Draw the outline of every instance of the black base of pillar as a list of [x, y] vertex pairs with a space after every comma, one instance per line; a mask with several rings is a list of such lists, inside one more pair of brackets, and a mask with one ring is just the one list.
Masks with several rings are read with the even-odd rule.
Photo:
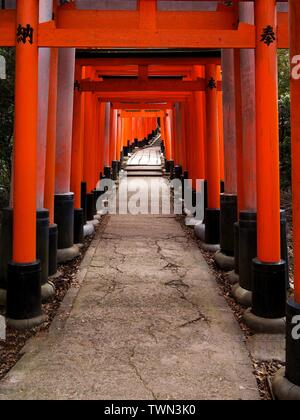
[[165, 167], [166, 173], [170, 173], [171, 171], [171, 166], [173, 169], [174, 165], [174, 161], [172, 160], [166, 160], [165, 163]]
[[43, 321], [41, 301], [41, 266], [39, 261], [26, 264], [17, 264], [13, 262], [9, 264], [8, 269], [7, 311], [8, 324], [20, 329], [29, 328], [37, 325]]
[[8, 264], [12, 259], [12, 247], [13, 225], [13, 208], [4, 208], [2, 211], [1, 232], [0, 237], [0, 242], [1, 246], [0, 253], [0, 289], [7, 289]]
[[252, 314], [257, 317], [269, 319], [277, 319], [285, 317], [286, 311], [286, 264], [284, 260], [278, 263], [270, 264], [261, 262], [257, 259], [254, 259], [252, 268], [253, 270], [253, 279]]
[[37, 212], [37, 258], [41, 263], [41, 285], [45, 285], [48, 281], [49, 273], [49, 211], [45, 209], [38, 209]]
[[86, 182], [82, 182], [81, 185], [81, 207], [83, 210], [84, 224], [86, 224], [87, 220], [87, 197], [86, 199], [87, 191], [87, 186]]
[[[204, 180], [204, 209], [207, 209], [208, 207], [208, 184], [207, 180]], [[205, 219], [206, 215], [204, 212], [204, 218], [203, 222], [205, 225], [206, 220]]]
[[55, 195], [55, 213], [54, 220], [58, 227], [58, 249], [66, 249], [71, 248], [74, 244], [74, 193], [68, 193], [66, 194], [59, 194]]
[[181, 179], [181, 177], [183, 173], [182, 167], [178, 165], [176, 165], [174, 169], [174, 178], [177, 179]]
[[124, 146], [123, 149], [123, 157], [128, 157], [129, 151], [129, 146]]
[[103, 191], [99, 190], [94, 190], [93, 192], [94, 196], [95, 210], [95, 214], [97, 214], [99, 206], [100, 207], [102, 207], [98, 205], [98, 201], [101, 196], [103, 195]]
[[220, 188], [221, 194], [224, 194], [225, 192], [225, 182], [224, 181], [220, 181]]
[[58, 240], [58, 229], [56, 224], [51, 224], [49, 227], [49, 277], [54, 276], [57, 272], [58, 264], [57, 260]]
[[287, 231], [287, 227], [286, 214], [285, 210], [281, 210], [281, 257], [286, 263], [286, 283], [287, 291], [290, 287], [289, 274], [289, 257], [288, 252]]
[[112, 175], [111, 167], [110, 166], [106, 166], [104, 169], [104, 177], [107, 179], [111, 179]]
[[221, 194], [220, 219], [220, 240], [221, 252], [229, 256], [234, 256], [234, 225], [237, 221], [237, 195]]
[[112, 180], [116, 181], [118, 177], [119, 171], [119, 161], [112, 161]]
[[84, 220], [83, 209], [74, 209], [74, 243], [77, 244], [82, 244], [84, 240], [84, 229], [83, 231], [84, 224]]
[[239, 229], [239, 283], [242, 289], [251, 292], [252, 290], [252, 265], [253, 261], [257, 256], [257, 214], [254, 212], [240, 212]]
[[205, 243], [208, 244], [212, 245], [216, 245], [220, 243], [220, 210], [218, 209], [206, 209], [205, 212]]
[[239, 275], [239, 222], [236, 222], [234, 225], [234, 254], [235, 264], [235, 268], [234, 270], [237, 275]]
[[170, 178], [173, 179], [175, 174], [175, 164], [174, 160], [170, 160], [169, 162], [168, 160]]
[[286, 340], [286, 378], [296, 386], [300, 387], [300, 304], [297, 304], [294, 300], [290, 300], [287, 304], [286, 325], [287, 329]]
[[95, 200], [94, 193], [88, 193], [87, 196], [87, 220], [90, 221], [94, 220], [94, 217], [96, 213], [95, 210]]

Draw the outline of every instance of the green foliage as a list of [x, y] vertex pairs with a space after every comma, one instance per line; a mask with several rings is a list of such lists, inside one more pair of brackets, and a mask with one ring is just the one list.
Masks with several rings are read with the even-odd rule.
[[283, 189], [289, 188], [291, 185], [291, 137], [290, 114], [290, 73], [289, 50], [279, 50], [278, 57], [279, 88], [279, 130], [280, 152], [280, 161], [281, 183]]
[[0, 206], [1, 208], [8, 205], [9, 199], [12, 159], [12, 150], [14, 127], [14, 85], [15, 53], [13, 48], [0, 48], [0, 55], [4, 56], [6, 60], [6, 80], [0, 80]]

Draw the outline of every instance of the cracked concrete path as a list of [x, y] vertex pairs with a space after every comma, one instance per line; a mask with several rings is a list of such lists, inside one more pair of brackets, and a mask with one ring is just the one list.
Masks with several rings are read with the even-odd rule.
[[244, 343], [244, 337], [231, 311], [221, 295], [214, 278], [196, 244], [186, 235], [178, 221], [173, 216], [116, 216], [109, 216], [108, 223], [93, 242], [82, 265], [80, 273], [82, 283], [79, 290], [71, 290], [48, 334], [33, 339], [27, 346], [23, 357], [0, 384], [0, 399], [173, 399], [177, 400], [230, 399], [259, 399], [258, 393], [250, 359]]

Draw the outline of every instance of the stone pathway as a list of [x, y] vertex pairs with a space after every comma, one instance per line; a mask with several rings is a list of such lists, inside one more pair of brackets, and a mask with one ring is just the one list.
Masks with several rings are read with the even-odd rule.
[[0, 399], [173, 399], [178, 400], [189, 399], [259, 399], [258, 392], [252, 366], [242, 333], [218, 288], [216, 282], [196, 244], [188, 237], [174, 216], [149, 216], [109, 215], [107, 225], [97, 234], [83, 262], [79, 275], [81, 289], [71, 289], [49, 333], [33, 339], [26, 347], [23, 357], [0, 384]]
[[139, 150], [132, 155], [129, 159], [127, 163], [128, 166], [134, 165], [133, 166], [139, 165], [148, 166], [161, 166], [162, 162], [161, 161], [161, 154], [160, 147], [150, 147], [152, 148], [147, 148]]

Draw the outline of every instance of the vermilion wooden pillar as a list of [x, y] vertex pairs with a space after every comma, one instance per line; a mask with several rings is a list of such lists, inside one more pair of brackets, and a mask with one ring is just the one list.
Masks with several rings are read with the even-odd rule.
[[[41, 307], [41, 267], [40, 262], [36, 260], [36, 213], [37, 167], [36, 163], [37, 155], [38, 69], [38, 0], [18, 0], [16, 14], [16, 65], [15, 88], [15, 125], [14, 148], [14, 172], [13, 199], [14, 203], [13, 224], [13, 262], [9, 264], [8, 273], [7, 308], [8, 324], [18, 328], [29, 328], [39, 324], [43, 319]], [[30, 30], [26, 32], [27, 24]]]
[[282, 319], [285, 315], [286, 299], [286, 262], [281, 260], [280, 207], [279, 153], [278, 106], [277, 77], [277, 17], [275, 0], [256, 0], [255, 5], [256, 37], [256, 127], [257, 153], [257, 205], [258, 257], [253, 263], [253, 286], [252, 311], [246, 314], [245, 319], [253, 328], [259, 328], [263, 325], [267, 331], [268, 325], [265, 320], [269, 318], [270, 328], [274, 329], [274, 322], [277, 326], [278, 330], [282, 330], [284, 324]]
[[[38, 137], [37, 160], [37, 257], [41, 262], [41, 273], [42, 295], [42, 300], [47, 300], [55, 294], [54, 284], [48, 281], [49, 275], [53, 274], [49, 268], [49, 236], [50, 232], [49, 221], [49, 210], [44, 205], [44, 195], [46, 168], [47, 132], [48, 110], [49, 103], [48, 99], [49, 95], [50, 63], [51, 50], [48, 48], [39, 48], [38, 104]], [[53, 0], [39, 0], [39, 22], [40, 24], [52, 21], [53, 11]], [[51, 226], [51, 236], [53, 233]]]
[[[38, 103], [38, 139], [37, 180], [37, 209], [44, 209], [44, 196], [45, 174], [46, 153], [47, 133], [48, 102], [49, 90], [50, 64], [50, 58], [51, 50], [48, 48], [39, 48], [39, 79], [38, 88], [39, 92]], [[39, 0], [39, 22], [43, 23], [51, 21], [53, 13], [53, 0]]]
[[[255, 51], [250, 49], [243, 49], [241, 50], [235, 50], [235, 83], [236, 105], [236, 126], [238, 182], [238, 195], [239, 223], [236, 229], [236, 271], [238, 282], [233, 288], [233, 295], [239, 303], [247, 307], [251, 306], [252, 300], [252, 261], [257, 255], [257, 216], [256, 211], [257, 207], [256, 176], [256, 115], [255, 92]], [[240, 21], [249, 24], [254, 24], [254, 3], [244, 2], [240, 4]]]
[[103, 174], [105, 163], [104, 158], [105, 138], [105, 130], [106, 110], [106, 104], [100, 101], [99, 106], [99, 119], [98, 123], [99, 127], [99, 174], [97, 175]]
[[70, 191], [71, 171], [72, 134], [73, 120], [73, 109], [74, 93], [75, 71], [75, 49], [59, 49], [58, 72], [58, 90], [57, 113], [56, 150], [55, 211], [55, 221], [58, 226], [58, 262], [64, 262], [76, 257], [80, 254], [78, 247], [74, 246], [74, 193]]
[[300, 93], [300, 79], [299, 68], [300, 46], [299, 26], [300, 16], [300, 6], [298, 0], [289, 0], [290, 51], [291, 65], [291, 119], [292, 141], [292, 180], [293, 202], [294, 249], [294, 270], [295, 288], [294, 297], [288, 301], [287, 308], [286, 331], [286, 369], [279, 372], [273, 381], [273, 390], [276, 397], [281, 400], [300, 400], [300, 341], [298, 335], [298, 328], [300, 316], [300, 282], [299, 278], [300, 272], [300, 248], [299, 244], [300, 236], [300, 193], [299, 189], [300, 181], [299, 161], [300, 151], [300, 120], [299, 115]]
[[110, 161], [112, 162], [118, 160], [119, 160], [119, 156], [117, 156], [117, 128], [118, 112], [116, 109], [112, 109], [110, 114], [111, 118], [111, 123], [110, 142]]
[[[97, 99], [95, 93], [89, 92], [85, 92], [85, 108], [84, 131], [84, 180], [87, 184], [87, 192], [91, 193], [95, 187], [95, 173], [94, 175], [95, 167], [95, 153], [96, 131], [96, 113], [97, 109], [96, 100]], [[87, 76], [92, 74], [88, 73]]]
[[[218, 117], [219, 139], [219, 149], [220, 159], [220, 182], [224, 182], [224, 174], [225, 170], [224, 165], [224, 142], [223, 121], [223, 95], [222, 90], [218, 91]], [[217, 81], [220, 82], [222, 81], [222, 77], [221, 68], [220, 66], [217, 66]]]
[[186, 127], [185, 125], [186, 133], [186, 142], [187, 162], [187, 166], [185, 169], [188, 171], [189, 177], [192, 181], [193, 186], [195, 189], [196, 172], [198, 152], [198, 143], [195, 137], [195, 102], [191, 96], [188, 101], [185, 111]]
[[100, 126], [99, 121], [101, 117], [100, 113], [101, 111], [100, 105], [99, 103], [99, 99], [97, 95], [95, 95], [94, 102], [96, 116], [95, 114], [95, 134], [94, 151], [95, 155], [94, 170], [94, 193], [97, 188], [98, 182], [99, 184], [100, 174], [100, 155], [101, 151], [100, 140]]
[[172, 138], [173, 142], [174, 158], [174, 164], [178, 164], [180, 157], [180, 151], [181, 147], [180, 142], [181, 144], [181, 138], [180, 109], [180, 105], [179, 103], [175, 103], [173, 109], [171, 122], [172, 124], [172, 131], [173, 135]]
[[111, 163], [110, 160], [110, 156], [109, 152], [110, 148], [110, 131], [111, 127], [110, 123], [111, 113], [111, 104], [106, 102], [105, 107], [105, 117], [104, 136], [104, 151], [103, 149], [104, 157], [104, 166], [108, 168], [108, 166], [109, 168]]
[[207, 174], [208, 202], [208, 207], [205, 213], [205, 242], [210, 245], [214, 245], [219, 244], [220, 240], [220, 163], [219, 140], [218, 115], [218, 102], [217, 79], [217, 66], [213, 64], [206, 65], [206, 148]]
[[[205, 105], [204, 107], [205, 94], [202, 92], [196, 92], [194, 96], [195, 96], [195, 133], [196, 141], [198, 145], [198, 149], [196, 171], [196, 175], [197, 179], [205, 180], [205, 139], [204, 135], [205, 117]], [[201, 78], [205, 77], [205, 70], [203, 66], [194, 66], [194, 74], [195, 78]]]
[[230, 49], [228, 50], [222, 50], [222, 73], [223, 79], [222, 83], [223, 89], [223, 116], [224, 146], [224, 159], [225, 161], [224, 176], [225, 174], [224, 183], [225, 194], [236, 196], [237, 190], [237, 174], [236, 139], [236, 119], [235, 96], [235, 83], [234, 60], [234, 50]]
[[[219, 123], [223, 125], [219, 136], [224, 135], [224, 142], [220, 142], [221, 151], [220, 154], [224, 163], [224, 194], [221, 194], [220, 231], [220, 237], [221, 253], [216, 254], [216, 261], [222, 268], [229, 269], [234, 267], [234, 263], [233, 259], [234, 253], [234, 225], [237, 221], [238, 212], [237, 209], [237, 169], [236, 136], [235, 92], [234, 69], [234, 50], [230, 49], [226, 50], [222, 50], [222, 75], [223, 97], [221, 103], [223, 107], [223, 116], [222, 121], [219, 117]], [[219, 99], [219, 113], [220, 111], [220, 97]], [[222, 172], [222, 164], [221, 166], [221, 174]]]
[[44, 198], [44, 207], [49, 210], [49, 219], [50, 223], [49, 230], [49, 275], [51, 276], [57, 273], [57, 255], [58, 233], [57, 225], [54, 222], [54, 206], [55, 184], [55, 172], [56, 150], [56, 133], [57, 99], [58, 66], [58, 48], [51, 49], [50, 64], [49, 93], [48, 102], [47, 138], [46, 149], [45, 175]]
[[300, 92], [299, 88], [300, 82], [299, 70], [295, 71], [296, 64], [299, 64], [300, 48], [300, 37], [298, 27], [300, 20], [300, 6], [298, 2], [294, 0], [289, 0], [290, 14], [290, 45], [291, 67], [292, 74], [291, 77], [291, 115], [292, 137], [292, 171], [293, 193], [293, 214], [294, 236], [294, 265], [295, 277], [294, 281], [295, 291], [295, 299], [298, 304], [300, 304], [300, 192], [299, 188], [300, 182], [299, 159], [300, 153], [300, 121], [299, 116]]
[[133, 117], [132, 120], [132, 132], [129, 138], [127, 135], [128, 139], [126, 139], [126, 143], [127, 145], [127, 140], [128, 140], [132, 141], [133, 139], [138, 137], [137, 124], [137, 118]]
[[186, 144], [186, 135], [185, 126], [186, 122], [185, 117], [185, 109], [186, 103], [176, 103], [175, 107], [174, 130], [176, 134], [175, 140], [176, 144], [176, 155], [175, 164], [180, 166], [185, 169], [187, 167]]
[[121, 153], [123, 148], [122, 139], [122, 118], [121, 118], [119, 110], [117, 110], [117, 158], [120, 159], [121, 159]]
[[128, 142], [130, 139], [128, 135], [129, 119], [127, 118], [122, 118], [122, 136], [123, 146], [126, 147]]
[[[72, 153], [71, 172], [71, 190], [74, 194], [74, 243], [82, 243], [84, 231], [83, 230], [85, 219], [84, 210], [82, 207], [81, 192], [83, 176], [83, 152], [84, 118], [84, 107], [83, 94], [78, 87], [76, 88], [74, 94], [74, 105], [73, 128]], [[75, 74], [75, 79], [79, 82], [82, 77], [82, 68], [80, 65], [76, 65]]]
[[47, 126], [47, 142], [46, 159], [45, 182], [44, 205], [49, 210], [50, 224], [54, 224], [54, 205], [55, 183], [55, 170], [56, 148], [56, 125], [57, 103], [57, 81], [58, 59], [58, 49], [54, 48], [51, 52], [50, 69], [49, 94], [48, 119]]
[[167, 160], [169, 160], [173, 159], [172, 142], [172, 132], [171, 128], [172, 126], [171, 122], [172, 116], [172, 110], [170, 109], [168, 110], [167, 110], [164, 117], [161, 117], [162, 125], [162, 138], [165, 142], [166, 152], [166, 156]]

